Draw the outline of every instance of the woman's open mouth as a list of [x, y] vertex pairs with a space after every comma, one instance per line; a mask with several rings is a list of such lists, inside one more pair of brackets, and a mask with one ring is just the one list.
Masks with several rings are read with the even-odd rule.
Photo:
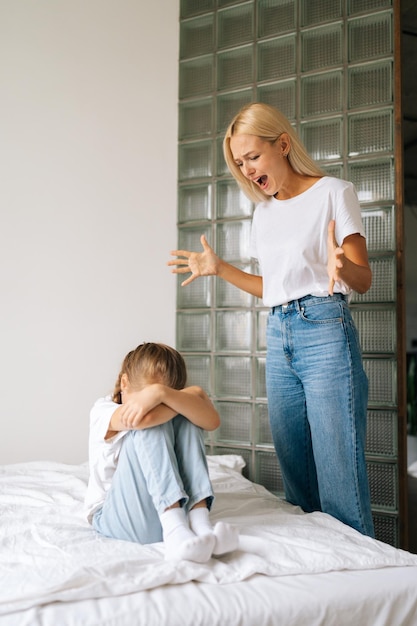
[[265, 175], [263, 175], [256, 180], [257, 184], [263, 189], [267, 186], [267, 181], [268, 177]]

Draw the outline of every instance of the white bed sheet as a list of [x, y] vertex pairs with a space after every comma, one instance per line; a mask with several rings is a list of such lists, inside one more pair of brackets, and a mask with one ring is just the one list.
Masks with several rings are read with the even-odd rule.
[[87, 465], [71, 466], [53, 463], [32, 463], [0, 467], [0, 512], [2, 521], [0, 535], [0, 626], [102, 625], [127, 626], [195, 625], [214, 626], [288, 624], [299, 626], [369, 624], [383, 626], [417, 624], [417, 556], [365, 537], [322, 513], [306, 514], [269, 494], [265, 489], [246, 480], [240, 473], [242, 460], [236, 456], [209, 457], [209, 467], [216, 495], [212, 517], [236, 523], [241, 533], [240, 549], [203, 565], [185, 562], [176, 565], [163, 559], [163, 544], [144, 546], [99, 537], [82, 518], [81, 506], [87, 482]]

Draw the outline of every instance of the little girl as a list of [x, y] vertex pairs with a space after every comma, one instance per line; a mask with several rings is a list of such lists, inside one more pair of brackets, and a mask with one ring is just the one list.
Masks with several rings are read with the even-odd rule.
[[163, 344], [145, 343], [128, 353], [124, 360], [112, 395], [96, 401], [90, 415], [89, 461], [90, 475], [85, 502], [87, 518], [97, 532], [109, 537], [145, 544], [164, 541], [166, 558], [176, 560], [185, 559], [201, 563], [207, 561], [213, 555], [219, 555], [236, 549], [238, 542], [237, 528], [219, 521], [213, 528], [208, 516], [213, 500], [213, 492], [208, 472], [204, 444], [204, 430], [215, 430], [219, 425], [219, 415], [205, 392], [198, 386], [185, 388], [187, 374], [184, 359], [176, 350]]

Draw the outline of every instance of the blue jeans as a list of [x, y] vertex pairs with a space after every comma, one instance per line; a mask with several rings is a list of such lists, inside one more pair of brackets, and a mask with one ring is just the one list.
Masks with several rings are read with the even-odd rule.
[[268, 318], [266, 378], [269, 416], [274, 444], [282, 471], [286, 499], [307, 512], [324, 511], [366, 535], [374, 536], [369, 489], [365, 459], [366, 421], [368, 381], [363, 368], [358, 335], [344, 296], [337, 294], [325, 298], [309, 296], [272, 309]]
[[131, 430], [124, 436], [117, 466], [111, 485], [102, 508], [95, 513], [92, 523], [94, 528], [103, 535], [114, 538], [146, 544], [162, 541], [162, 529], [159, 517], [167, 508], [178, 502], [188, 510], [205, 498], [210, 509], [213, 499], [213, 493], [206, 460], [203, 431], [181, 415], [177, 415], [170, 421], [162, 425], [142, 430]]

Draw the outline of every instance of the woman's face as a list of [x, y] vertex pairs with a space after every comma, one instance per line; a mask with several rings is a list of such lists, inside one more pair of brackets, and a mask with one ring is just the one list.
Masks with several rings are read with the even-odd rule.
[[232, 136], [230, 140], [230, 149], [234, 160], [244, 176], [255, 184], [267, 195], [273, 196], [278, 192], [290, 171], [292, 171], [285, 156], [288, 152], [289, 146], [289, 141], [287, 133], [283, 133], [273, 144], [254, 135], [240, 134]]

